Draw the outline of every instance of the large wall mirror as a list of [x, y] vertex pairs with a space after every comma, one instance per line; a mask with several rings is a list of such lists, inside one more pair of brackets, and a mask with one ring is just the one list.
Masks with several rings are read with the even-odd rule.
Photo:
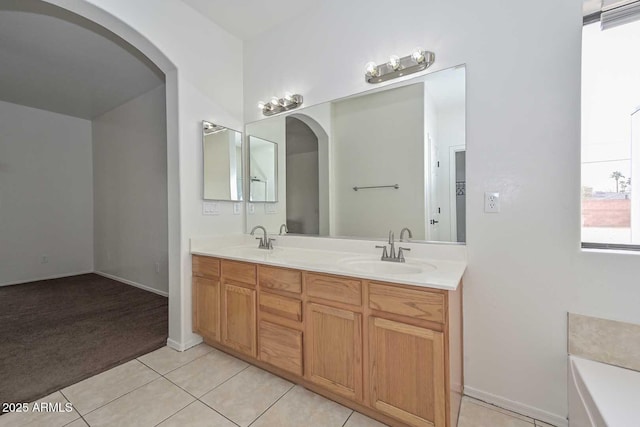
[[207, 200], [234, 201], [243, 201], [242, 133], [206, 121], [202, 121], [203, 133], [203, 155], [204, 163], [203, 167], [204, 185], [203, 198]]
[[466, 242], [466, 219], [465, 66], [459, 66], [330, 102], [308, 107], [248, 124], [245, 130], [250, 139], [263, 139], [275, 145], [278, 202], [268, 206], [256, 205], [247, 210], [247, 229], [259, 224], [276, 233], [281, 223], [287, 224], [289, 233], [334, 237], [385, 238], [390, 230], [398, 232], [405, 226], [412, 230], [412, 241]]

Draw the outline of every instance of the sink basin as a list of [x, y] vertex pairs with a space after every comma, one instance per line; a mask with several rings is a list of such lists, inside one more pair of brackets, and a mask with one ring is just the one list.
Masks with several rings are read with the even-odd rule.
[[396, 263], [378, 260], [362, 259], [343, 260], [340, 264], [346, 268], [355, 271], [363, 273], [380, 274], [419, 274], [431, 270], [435, 270], [436, 267], [427, 263], [418, 263], [414, 262], [402, 263]]

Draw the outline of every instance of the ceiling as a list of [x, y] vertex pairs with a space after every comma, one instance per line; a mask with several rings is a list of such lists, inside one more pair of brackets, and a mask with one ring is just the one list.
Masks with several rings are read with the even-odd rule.
[[0, 100], [87, 119], [92, 119], [164, 83], [164, 74], [136, 49], [105, 29], [83, 18], [52, 5], [36, 0], [22, 0], [18, 1], [0, 0]]
[[[288, 23], [295, 17], [301, 15], [321, 3], [316, 0], [271, 0], [267, 1], [251, 0], [182, 0], [228, 32], [243, 40], [247, 40], [281, 24]], [[288, 25], [289, 30], [296, 27]]]

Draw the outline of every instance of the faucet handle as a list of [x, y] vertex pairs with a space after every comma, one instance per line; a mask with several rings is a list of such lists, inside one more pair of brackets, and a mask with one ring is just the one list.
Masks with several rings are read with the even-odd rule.
[[267, 248], [269, 249], [273, 249], [273, 243], [271, 243], [277, 239], [273, 238], [269, 238], [267, 243], [266, 244]]
[[400, 247], [398, 248], [398, 252], [397, 259], [401, 262], [405, 262], [404, 253], [404, 251], [411, 251], [411, 249], [410, 248]]
[[264, 239], [262, 237], [258, 237], [254, 239], [259, 240], [259, 248], [260, 248], [264, 247], [265, 243], [264, 244]]
[[376, 245], [375, 248], [383, 249], [383, 253], [381, 259], [387, 258], [388, 256], [387, 250], [387, 246], [385, 245]]

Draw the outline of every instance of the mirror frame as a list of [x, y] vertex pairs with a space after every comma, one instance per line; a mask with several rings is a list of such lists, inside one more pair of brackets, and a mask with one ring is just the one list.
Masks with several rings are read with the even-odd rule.
[[[201, 120], [202, 142], [201, 141], [202, 152], [202, 200], [207, 201], [215, 201], [232, 202], [236, 203], [246, 201], [244, 184], [245, 178], [245, 170], [246, 166], [245, 161], [245, 146], [244, 133], [240, 131], [220, 125], [216, 125], [212, 122], [207, 120]], [[240, 183], [239, 187], [241, 191], [240, 197], [236, 199], [226, 199], [206, 198], [205, 167], [206, 167], [205, 144], [205, 136], [204, 129], [205, 123], [208, 123], [226, 130], [237, 132], [241, 137], [241, 156], [240, 163], [241, 171], [236, 173], [236, 177], [240, 176]]]

